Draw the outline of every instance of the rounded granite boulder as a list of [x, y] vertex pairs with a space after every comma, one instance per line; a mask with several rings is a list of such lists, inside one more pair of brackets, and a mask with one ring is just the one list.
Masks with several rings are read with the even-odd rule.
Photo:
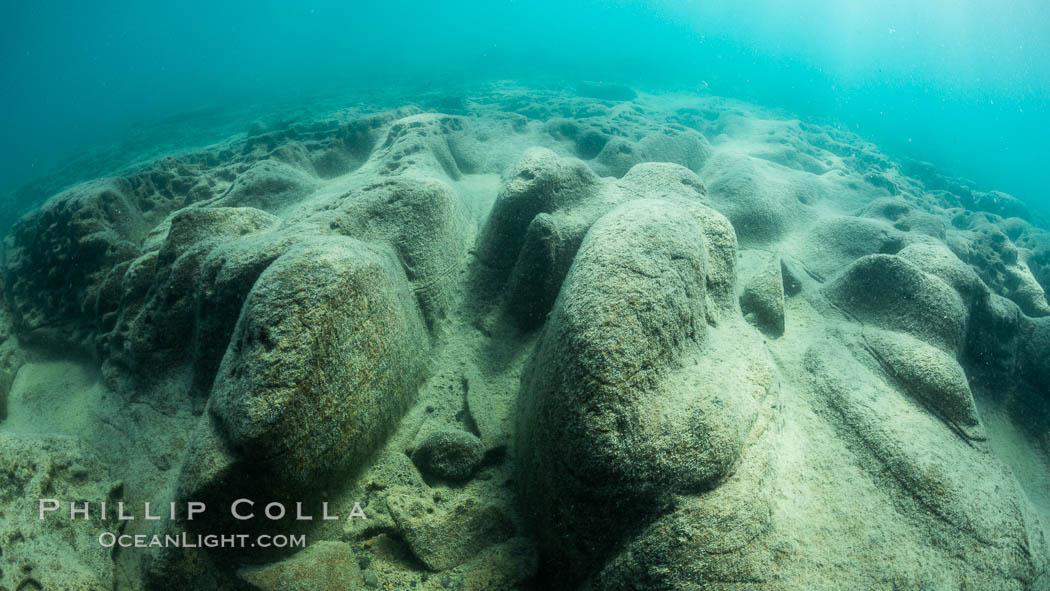
[[760, 400], [773, 389], [768, 367], [762, 367], [763, 353], [754, 348], [758, 333], [747, 330], [733, 301], [726, 298], [721, 286], [732, 283], [735, 242], [731, 228], [720, 215], [699, 203], [678, 199], [637, 199], [621, 205], [598, 220], [587, 233], [565, 281], [547, 326], [522, 378], [517, 431], [516, 454], [521, 496], [544, 555], [555, 570], [583, 573], [596, 566], [630, 529], [647, 520], [676, 494], [691, 495], [717, 485], [737, 461], [759, 413]]
[[391, 251], [342, 237], [317, 239], [295, 246], [279, 258], [261, 275], [249, 294], [216, 379], [210, 408], [224, 438], [245, 459], [291, 483], [308, 484], [322, 473], [337, 473], [357, 466], [384, 440], [411, 401], [424, 372], [424, 356], [430, 347], [423, 320], [401, 269]]
[[877, 254], [860, 258], [827, 285], [824, 290], [831, 302], [864, 324], [907, 333], [951, 353], [956, 353], [963, 342], [964, 333], [968, 312], [959, 294], [940, 279], [926, 273], [900, 256]]

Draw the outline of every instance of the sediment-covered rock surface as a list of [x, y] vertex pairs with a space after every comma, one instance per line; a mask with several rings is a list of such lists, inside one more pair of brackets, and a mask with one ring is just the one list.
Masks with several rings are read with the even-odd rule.
[[[21, 218], [6, 238], [0, 327], [0, 471], [0, 580], [9, 589], [719, 589], [1044, 589], [1050, 586], [1050, 398], [1050, 231], [1017, 200], [882, 154], [858, 137], [714, 97], [583, 86], [578, 93], [502, 85], [253, 128], [209, 149], [169, 157], [66, 189]], [[138, 519], [119, 526], [125, 534], [304, 534], [307, 548], [100, 548], [94, 538], [112, 523], [35, 520], [36, 496], [130, 504], [207, 502], [218, 514], [238, 498], [286, 504], [290, 519]], [[319, 517], [294, 521], [295, 510]]]

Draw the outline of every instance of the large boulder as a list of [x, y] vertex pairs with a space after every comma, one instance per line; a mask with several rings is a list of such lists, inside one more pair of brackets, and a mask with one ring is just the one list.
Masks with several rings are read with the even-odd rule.
[[504, 276], [509, 273], [526, 241], [526, 236], [533, 221], [540, 214], [553, 212], [585, 200], [598, 189], [598, 179], [585, 164], [577, 160], [561, 159], [548, 149], [536, 148], [527, 151], [509, 173], [508, 179], [496, 201], [479, 238], [476, 256], [484, 265], [503, 271]]
[[[228, 318], [237, 314], [247, 290], [242, 290], [228, 305], [216, 306], [216, 287], [224, 297], [231, 294], [215, 283], [217, 274], [207, 264], [217, 250], [223, 254], [222, 261], [231, 267], [237, 259], [227, 254], [237, 242], [254, 238], [274, 228], [279, 219], [256, 208], [185, 208], [172, 216], [166, 236], [158, 249], [139, 256], [121, 273], [117, 270], [107, 280], [107, 287], [96, 303], [96, 312], [103, 320], [96, 343], [109, 384], [121, 393], [136, 394], [152, 390], [175, 374], [183, 374], [196, 350], [211, 353], [218, 359], [228, 342], [232, 321], [226, 331], [214, 331], [208, 321], [220, 312]], [[262, 270], [258, 268], [248, 278], [249, 287]]]
[[493, 285], [506, 288], [487, 294], [491, 297], [503, 294], [506, 312], [523, 328], [536, 328], [545, 321], [586, 233], [598, 218], [624, 202], [649, 196], [699, 199], [705, 195], [704, 185], [694, 173], [679, 165], [664, 163], [646, 163], [637, 165], [615, 182], [602, 183], [579, 160], [559, 158], [547, 149], [535, 149], [527, 152], [515, 166], [498, 199], [478, 240], [477, 255], [485, 270], [477, 283], [491, 290]]
[[407, 173], [421, 177], [458, 179], [465, 173], [473, 172], [483, 157], [477, 153], [477, 146], [472, 134], [468, 133], [469, 122], [461, 117], [437, 113], [420, 113], [397, 119], [389, 128], [384, 142], [377, 147], [372, 159], [365, 165], [382, 177], [392, 177]]
[[854, 318], [865, 324], [907, 333], [954, 355], [962, 345], [968, 312], [959, 294], [941, 280], [926, 273], [918, 267], [899, 256], [891, 255], [869, 255], [856, 261], [826, 286], [824, 291], [830, 301]]
[[467, 223], [460, 198], [446, 182], [433, 178], [395, 178], [389, 180], [368, 183], [347, 193], [319, 200], [302, 218], [292, 218], [296, 228], [305, 228], [320, 233], [332, 232], [369, 242], [387, 244], [394, 250], [423, 312], [429, 330], [435, 330], [453, 306], [452, 300], [458, 269], [462, 266], [466, 251]]
[[808, 192], [794, 181], [793, 177], [780, 174], [766, 161], [739, 154], [722, 152], [712, 157], [704, 171], [711, 201], [714, 207], [726, 216], [733, 225], [740, 241], [744, 245], [769, 243], [785, 236], [805, 217]]
[[919, 242], [908, 245], [896, 254], [902, 258], [914, 264], [925, 272], [939, 278], [958, 292], [968, 306], [973, 305], [987, 294], [988, 290], [979, 277], [971, 267], [963, 262], [942, 243]]
[[389, 249], [374, 247], [347, 237], [312, 240], [289, 250], [265, 270], [249, 294], [218, 374], [212, 396], [211, 414], [220, 423], [222, 434], [242, 457], [261, 465], [289, 483], [307, 484], [321, 474], [344, 471], [358, 466], [386, 437], [413, 398], [424, 371], [429, 342], [422, 319], [403, 272]]
[[799, 246], [800, 256], [806, 267], [818, 280], [825, 281], [854, 261], [864, 256], [874, 254], [894, 254], [899, 252], [914, 240], [909, 234], [900, 231], [879, 220], [842, 216], [827, 216], [819, 219], [808, 228], [805, 242]]
[[[523, 503], [545, 557], [560, 571], [583, 576], [598, 565], [625, 532], [644, 523], [674, 495], [694, 495], [712, 487], [730, 471], [757, 419], [761, 402], [772, 389], [770, 368], [754, 347], [753, 333], [741, 330], [739, 313], [729, 295], [716, 288], [728, 279], [731, 286], [734, 251], [718, 247], [733, 240], [731, 229], [720, 215], [694, 201], [640, 199], [624, 203], [597, 221], [587, 234], [564, 283], [549, 322], [523, 377], [517, 436], [518, 469]], [[721, 382], [748, 376], [743, 388], [726, 387]], [[570, 586], [572, 576], [558, 584]]]
[[[926, 556], [926, 566], [899, 559], [890, 563], [899, 579], [915, 581], [953, 581], [958, 587], [1042, 589], [1046, 571], [1046, 541], [1034, 509], [1025, 499], [1025, 493], [1001, 460], [976, 441], [944, 426], [944, 420], [928, 410], [932, 407], [912, 402], [889, 380], [879, 377], [865, 361], [868, 353], [851, 345], [849, 340], [829, 339], [809, 347], [803, 359], [816, 405], [833, 413], [830, 419], [856, 454], [855, 463], [875, 477], [884, 494], [895, 507], [906, 507], [916, 529], [935, 542], [912, 543], [912, 552]], [[937, 412], [947, 417], [949, 399], [942, 398]], [[924, 393], [940, 380], [922, 377]], [[911, 370], [898, 363], [896, 377], [909, 375]], [[930, 572], [929, 561], [941, 564], [939, 574]], [[903, 377], [913, 395], [916, 382]], [[917, 367], [925, 362], [908, 361]], [[946, 376], [942, 368], [933, 370]]]

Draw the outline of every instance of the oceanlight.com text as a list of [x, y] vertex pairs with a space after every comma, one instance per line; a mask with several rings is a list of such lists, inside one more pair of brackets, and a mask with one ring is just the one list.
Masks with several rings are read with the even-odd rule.
[[265, 534], [256, 535], [242, 534], [189, 534], [185, 532], [177, 535], [158, 535], [140, 534], [136, 535], [120, 534], [106, 531], [100, 534], [98, 540], [103, 547], [140, 548], [176, 547], [191, 548], [303, 548], [307, 544], [305, 535]]

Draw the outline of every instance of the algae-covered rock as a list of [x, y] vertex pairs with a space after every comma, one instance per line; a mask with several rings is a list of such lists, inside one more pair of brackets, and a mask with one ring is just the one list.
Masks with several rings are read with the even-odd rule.
[[466, 250], [466, 222], [462, 205], [455, 192], [446, 183], [430, 178], [396, 178], [380, 182], [370, 183], [349, 194], [326, 200], [302, 220], [304, 227], [317, 227], [368, 242], [388, 245], [394, 251], [418, 301], [429, 329], [434, 331], [453, 306], [453, 291], [457, 274]]
[[645, 472], [656, 469], [659, 443], [637, 435], [628, 437], [653, 453], [649, 467], [642, 462], [628, 463], [615, 455], [621, 446], [594, 445], [586, 432], [600, 433], [616, 422], [617, 403], [634, 390], [654, 387], [663, 373], [678, 366], [687, 347], [701, 344], [707, 329], [707, 296], [705, 292], [708, 258], [703, 242], [703, 231], [693, 212], [678, 203], [643, 201], [629, 202], [604, 217], [590, 230], [566, 280], [548, 328], [525, 379], [524, 419], [541, 416], [551, 418], [533, 426], [530, 421], [519, 425], [519, 436], [565, 453], [561, 460], [599, 487], [631, 486], [632, 481], [646, 482]]
[[781, 238], [802, 219], [805, 206], [798, 197], [799, 188], [790, 179], [769, 170], [769, 164], [763, 160], [733, 153], [721, 153], [712, 157], [706, 169], [712, 172], [705, 177], [712, 204], [733, 224], [741, 244], [764, 244]]
[[779, 258], [774, 258], [757, 273], [752, 277], [745, 287], [740, 302], [741, 309], [744, 314], [752, 314], [755, 322], [762, 330], [775, 336], [782, 335], [785, 329], [784, 306], [784, 287], [785, 281], [781, 272], [782, 266]]
[[987, 289], [973, 269], [962, 261], [943, 244], [927, 243], [916, 243], [908, 246], [899, 251], [897, 255], [914, 264], [925, 272], [939, 278], [957, 291], [963, 299], [968, 304], [981, 296]]
[[286, 559], [276, 563], [260, 566], [242, 568], [238, 573], [241, 578], [262, 591], [361, 591], [365, 588], [358, 562], [350, 546], [344, 542], [320, 541], [311, 544], [305, 549]]
[[622, 203], [652, 195], [697, 200], [705, 194], [705, 187], [695, 173], [679, 165], [666, 163], [646, 163], [634, 165], [619, 181], [602, 185], [580, 161], [559, 158], [547, 150], [531, 150], [514, 166], [516, 174], [507, 181], [479, 238], [477, 255], [487, 271], [480, 279], [489, 290], [492, 284], [502, 287], [505, 281], [505, 308], [522, 328], [534, 329], [545, 321], [587, 231], [598, 219]]
[[591, 578], [589, 587], [614, 590], [627, 590], [642, 586], [646, 588], [688, 589], [698, 581], [705, 581], [712, 589], [732, 589], [741, 585], [772, 584], [775, 579], [775, 555], [769, 546], [774, 545], [773, 489], [777, 478], [773, 457], [774, 435], [771, 429], [754, 447], [729, 478], [717, 488], [702, 495], [685, 497], [626, 541]]
[[861, 322], [883, 328], [905, 332], [952, 353], [957, 352], [963, 341], [967, 312], [959, 295], [941, 280], [925, 273], [918, 267], [896, 255], [869, 255], [854, 262], [825, 288], [825, 292], [832, 302]]
[[412, 459], [424, 475], [451, 481], [461, 481], [469, 478], [479, 466], [484, 456], [485, 448], [480, 440], [472, 434], [464, 431], [447, 429], [430, 432], [412, 452]]
[[945, 237], [946, 224], [942, 218], [920, 210], [904, 199], [880, 198], [870, 203], [861, 213], [865, 217], [882, 219], [892, 224], [894, 228], [906, 232], [915, 232], [941, 239]]
[[[141, 395], [142, 391], [165, 390], [162, 385], [173, 376], [186, 373], [190, 359], [208, 357], [210, 363], [197, 365], [198, 381], [209, 385], [236, 320], [230, 311], [239, 310], [248, 289], [263, 268], [256, 264], [242, 280], [242, 289], [229, 290], [227, 275], [243, 260], [236, 256], [240, 242], [250, 241], [254, 252], [268, 264], [276, 255], [268, 255], [257, 239], [279, 224], [279, 218], [255, 208], [184, 208], [171, 216], [166, 234], [158, 249], [147, 252], [131, 262], [124, 272], [110, 277], [113, 292], [100, 295], [97, 305], [105, 330], [96, 338], [96, 346], [103, 359], [104, 372], [111, 387], [130, 396]], [[215, 259], [221, 259], [225, 274], [219, 272]]]
[[[1047, 546], [1031, 506], [1021, 501], [1024, 493], [997, 456], [975, 449], [973, 443], [944, 427], [941, 420], [921, 405], [914, 404], [895, 391], [892, 383], [877, 378], [841, 345], [832, 341], [816, 344], [805, 353], [804, 365], [812, 376], [811, 385], [820, 403], [836, 413], [834, 420], [848, 441], [859, 449], [858, 465], [880, 478], [884, 492], [899, 506], [911, 507], [908, 512], [922, 523], [921, 529], [940, 540], [939, 546], [951, 556], [965, 557], [961, 562], [948, 558], [949, 580], [968, 581], [962, 585], [1000, 589], [1004, 580], [1017, 580], [1016, 588], [1033, 588], [1045, 565], [1041, 549]], [[937, 550], [919, 543], [915, 551], [933, 555]], [[1030, 548], [1033, 552], [1016, 551], [1017, 546]], [[916, 572], [911, 575], [930, 576], [925, 572]]]
[[440, 113], [416, 113], [397, 119], [389, 126], [385, 140], [376, 150], [374, 157], [365, 166], [376, 165], [375, 174], [381, 177], [396, 177], [410, 171], [421, 172], [423, 177], [458, 179], [465, 173], [473, 172], [481, 157], [478, 153], [475, 139], [468, 131], [470, 122], [464, 118]]
[[602, 176], [622, 177], [636, 164], [647, 162], [667, 162], [681, 165], [695, 172], [700, 171], [712, 153], [711, 146], [702, 135], [692, 130], [684, 130], [668, 128], [651, 133], [636, 142], [621, 138], [612, 139], [605, 144], [594, 160], [594, 169]]
[[238, 452], [290, 481], [305, 484], [321, 473], [354, 468], [370, 454], [392, 428], [413, 397], [424, 370], [424, 356], [429, 347], [423, 321], [402, 271], [389, 251], [346, 238], [331, 238], [313, 241], [294, 247], [279, 258], [261, 275], [248, 297], [216, 381], [211, 410], [224, 435]]
[[0, 422], [7, 417], [8, 396], [13, 383], [19, 370], [25, 362], [25, 354], [13, 339], [9, 338], [0, 342]]
[[828, 280], [854, 261], [868, 255], [877, 254], [891, 254], [899, 252], [914, 240], [909, 234], [902, 232], [879, 220], [860, 218], [849, 216], [827, 216], [818, 219], [808, 230], [808, 238], [801, 246], [801, 259], [809, 270], [821, 281]]
[[1028, 320], [1022, 324], [1019, 355], [1022, 374], [1039, 388], [1045, 389], [1050, 383], [1050, 340], [1050, 316]]
[[90, 315], [101, 284], [112, 267], [139, 255], [136, 244], [148, 230], [150, 223], [136, 205], [134, 188], [125, 179], [105, 179], [81, 184], [58, 195], [22, 218], [14, 227], [14, 247], [8, 251], [6, 258], [7, 275], [5, 285], [9, 292], [10, 307], [15, 324], [22, 336], [44, 342], [83, 346], [90, 330]]
[[477, 255], [483, 263], [506, 274], [514, 264], [524, 243], [532, 220], [539, 214], [552, 212], [579, 202], [585, 199], [598, 189], [598, 179], [590, 169], [580, 161], [560, 159], [550, 150], [536, 148], [528, 151], [509, 173], [509, 179], [498, 197], [479, 237]]
[[1025, 314], [1036, 317], [1050, 315], [1050, 303], [1044, 290], [1034, 275], [1026, 259], [1030, 258], [1025, 250], [1018, 247], [1002, 227], [1002, 221], [997, 218], [990, 220], [984, 217], [974, 216], [959, 224], [963, 230], [952, 233], [947, 241], [948, 245], [958, 257], [970, 265], [992, 291], [1017, 303]]
[[915, 397], [932, 412], [966, 437], [973, 440], [983, 440], [987, 438], [979, 419], [965, 373], [953, 357], [938, 348], [903, 334], [867, 328], [864, 332], [865, 343], [890, 375], [899, 380], [906, 392]]
[[[713, 486], [730, 471], [757, 420], [763, 400], [773, 388], [769, 363], [756, 348], [756, 340], [733, 323], [739, 312], [718, 286], [727, 279], [732, 286], [735, 238], [717, 221], [721, 216], [700, 204], [681, 201], [641, 199], [625, 203], [599, 219], [587, 234], [566, 279], [548, 325], [523, 379], [516, 447], [523, 502], [544, 556], [560, 571], [576, 573], [558, 585], [566, 586], [595, 567], [626, 533], [662, 509], [672, 495], [694, 495]], [[746, 387], [730, 387], [723, 380], [737, 381], [746, 375]]]
[[269, 211], [274, 211], [297, 201], [317, 188], [317, 180], [301, 169], [276, 159], [268, 159], [257, 162], [236, 178], [228, 193], [215, 203], [224, 207], [249, 207]]
[[973, 208], [980, 211], [985, 211], [994, 213], [1004, 217], [1015, 217], [1027, 220], [1031, 218], [1031, 214], [1027, 206], [1021, 201], [1015, 197], [1006, 193], [999, 191], [991, 191], [989, 192], [974, 192], [972, 200]]

